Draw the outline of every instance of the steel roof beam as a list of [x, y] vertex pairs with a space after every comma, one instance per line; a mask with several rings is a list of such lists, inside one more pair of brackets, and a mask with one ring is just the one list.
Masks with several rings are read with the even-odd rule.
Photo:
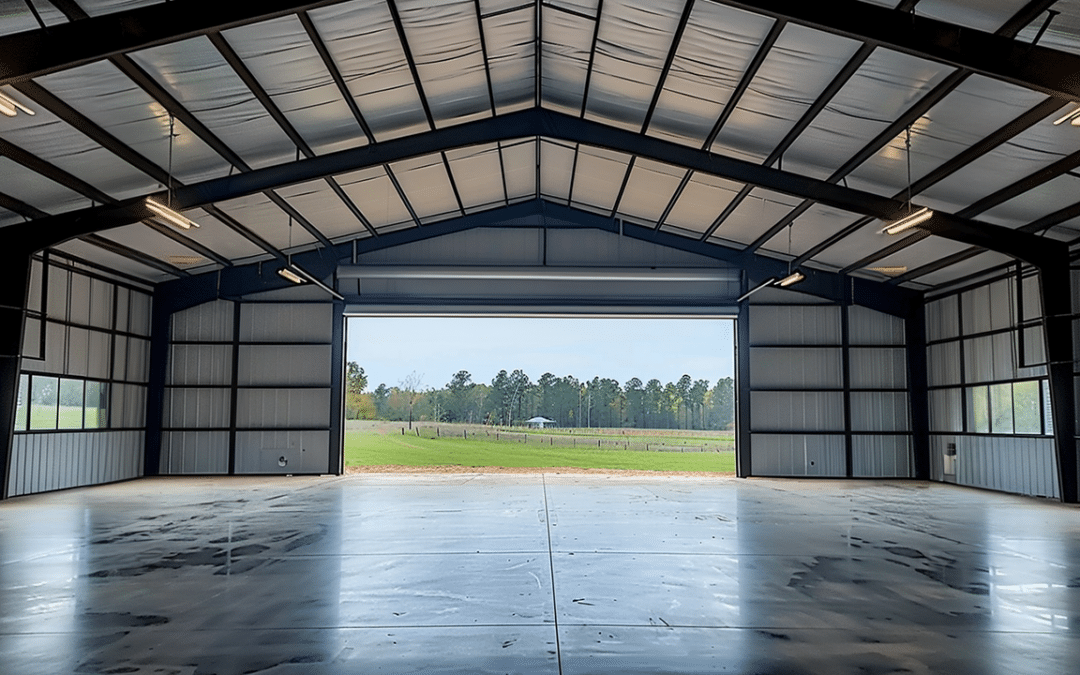
[[218, 0], [173, 0], [90, 18], [77, 6], [58, 7], [76, 21], [44, 28], [0, 37], [0, 52], [5, 56], [0, 62], [0, 84], [12, 83], [138, 50], [338, 3], [343, 0], [261, 0], [257, 3], [225, 2]]
[[82, 236], [81, 240], [94, 246], [129, 259], [151, 268], [172, 276], [181, 277], [192, 276], [188, 272], [151, 256], [143, 252], [94, 234]]
[[[711, 0], [720, 4], [737, 7], [752, 12], [785, 19], [821, 30], [902, 52], [918, 57], [943, 63], [1053, 95], [1076, 99], [1080, 98], [1080, 55], [1014, 41], [1011, 35], [990, 33], [956, 25], [908, 12], [854, 0], [832, 0], [827, 6], [802, 0]], [[1039, 14], [1033, 10], [1047, 3], [1037, 3], [1024, 8], [1019, 19], [1029, 22]], [[1013, 21], [1002, 28], [1019, 31]]]
[[[211, 180], [176, 190], [173, 199], [181, 210], [278, 188], [418, 156], [440, 153], [447, 149], [533, 136], [537, 136], [597, 146], [812, 200], [827, 205], [889, 221], [905, 212], [907, 206], [901, 201], [728, 157], [721, 156], [600, 123], [542, 109], [532, 109], [393, 140]], [[26, 233], [43, 247], [76, 236], [149, 217], [143, 198], [133, 198], [114, 205], [102, 206], [35, 221], [36, 229]], [[937, 234], [1018, 257], [1035, 265], [1039, 249], [1051, 247], [1045, 239], [984, 223], [976, 223], [941, 212], [926, 226]]]

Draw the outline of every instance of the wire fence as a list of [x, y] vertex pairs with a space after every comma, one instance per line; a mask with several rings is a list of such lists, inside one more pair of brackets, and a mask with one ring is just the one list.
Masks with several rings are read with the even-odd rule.
[[734, 441], [703, 438], [697, 440], [691, 436], [676, 438], [660, 438], [643, 435], [624, 436], [616, 438], [583, 434], [559, 433], [549, 434], [485, 427], [472, 427], [429, 425], [414, 425], [412, 429], [402, 426], [401, 433], [429, 439], [452, 438], [492, 441], [530, 445], [568, 448], [620, 450], [650, 452], [725, 452], [734, 450]]

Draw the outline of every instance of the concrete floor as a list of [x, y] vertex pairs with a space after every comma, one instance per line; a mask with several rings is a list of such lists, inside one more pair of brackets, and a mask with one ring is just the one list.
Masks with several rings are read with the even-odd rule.
[[921, 483], [604, 477], [551, 475], [378, 475], [344, 478], [154, 479], [0, 502], [0, 674], [76, 673], [228, 674], [233, 673], [742, 673], [807, 675], [821, 673], [1075, 673], [1080, 667], [1080, 509], [1007, 495]]

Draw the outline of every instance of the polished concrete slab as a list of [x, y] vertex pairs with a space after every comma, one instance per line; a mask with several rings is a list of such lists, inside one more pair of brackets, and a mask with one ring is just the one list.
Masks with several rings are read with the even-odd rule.
[[0, 503], [0, 673], [7, 675], [70, 673], [227, 674], [236, 673], [734, 673], [815, 675], [821, 673], [1073, 673], [1080, 669], [1080, 508], [1015, 496], [926, 483], [561, 475], [476, 475], [243, 478], [161, 478], [15, 499]]

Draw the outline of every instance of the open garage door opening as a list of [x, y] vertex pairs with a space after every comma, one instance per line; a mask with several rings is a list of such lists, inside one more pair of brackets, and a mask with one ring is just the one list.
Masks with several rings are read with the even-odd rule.
[[567, 467], [629, 470], [734, 472], [735, 401], [734, 320], [727, 318], [669, 318], [493, 316], [353, 316], [347, 318], [345, 397], [345, 466], [367, 471], [374, 467]]

